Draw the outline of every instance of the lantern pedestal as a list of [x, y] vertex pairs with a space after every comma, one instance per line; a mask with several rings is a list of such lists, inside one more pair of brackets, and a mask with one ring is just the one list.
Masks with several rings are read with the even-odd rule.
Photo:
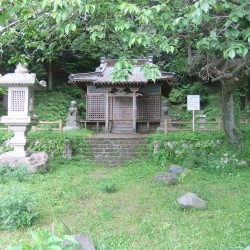
[[27, 138], [27, 133], [31, 130], [31, 126], [34, 126], [38, 124], [38, 118], [32, 118], [28, 116], [26, 117], [17, 117], [3, 116], [1, 119], [1, 123], [6, 124], [4, 125], [9, 126], [10, 130], [14, 133], [14, 136], [10, 139], [10, 143], [14, 150], [13, 153], [16, 157], [25, 157], [30, 155], [30, 154], [27, 150], [28, 139]]

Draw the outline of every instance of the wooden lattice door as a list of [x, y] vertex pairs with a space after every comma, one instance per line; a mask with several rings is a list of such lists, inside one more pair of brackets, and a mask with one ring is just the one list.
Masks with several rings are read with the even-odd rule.
[[133, 117], [133, 102], [132, 97], [113, 97], [113, 120], [116, 121], [132, 121]]

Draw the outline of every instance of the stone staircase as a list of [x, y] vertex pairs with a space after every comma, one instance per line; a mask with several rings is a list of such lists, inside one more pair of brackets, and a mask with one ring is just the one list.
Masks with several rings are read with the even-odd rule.
[[144, 158], [148, 156], [146, 137], [141, 135], [124, 135], [106, 134], [96, 136], [89, 138], [87, 142], [88, 148], [84, 153], [84, 157], [94, 161], [97, 164], [109, 166], [115, 166], [119, 165], [128, 160], [131, 160], [136, 158], [143, 157]]
[[117, 134], [132, 134], [132, 121], [120, 121], [122, 122], [117, 121], [115, 122], [113, 122], [112, 125], [111, 132]]

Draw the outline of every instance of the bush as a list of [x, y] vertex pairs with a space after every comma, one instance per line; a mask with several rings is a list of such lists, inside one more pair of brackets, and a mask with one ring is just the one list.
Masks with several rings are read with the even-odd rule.
[[11, 138], [13, 135], [13, 133], [9, 131], [0, 130], [0, 146], [7, 140]]
[[8, 165], [0, 165], [0, 181], [3, 183], [10, 179], [19, 181], [20, 182], [30, 180], [30, 179], [32, 176], [32, 175], [28, 170], [26, 166], [18, 166], [12, 167]]
[[75, 131], [63, 132], [63, 133], [51, 131], [43, 131], [39, 132], [37, 131], [33, 132], [33, 131], [29, 132], [30, 143], [29, 146], [29, 150], [34, 151], [41, 151], [46, 152], [50, 154], [50, 156], [60, 156], [62, 155], [65, 148], [65, 144], [68, 139], [72, 142], [72, 147], [74, 155], [82, 155], [84, 150], [88, 149], [87, 148], [86, 137], [90, 136], [90, 132], [86, 130], [82, 129], [83, 130]]
[[[250, 143], [249, 136], [249, 131], [246, 126], [242, 132], [244, 145], [244, 150], [241, 151], [242, 147], [237, 148], [232, 146], [228, 141], [225, 134], [222, 132], [198, 132], [194, 133], [190, 132], [184, 132], [164, 134], [156, 134], [149, 136], [148, 140], [150, 152], [152, 152], [151, 159], [161, 167], [165, 167], [169, 164], [179, 164], [189, 168], [195, 168], [210, 171], [214, 171], [223, 173], [227, 173], [237, 171], [238, 163], [242, 160], [248, 160], [249, 156]], [[158, 151], [153, 154], [154, 142], [158, 140], [159, 147]]]
[[113, 193], [117, 191], [117, 189], [115, 181], [111, 179], [103, 179], [99, 185], [99, 190], [103, 192], [109, 193]]
[[0, 211], [1, 227], [4, 229], [16, 229], [28, 227], [32, 226], [37, 215], [35, 211], [35, 198], [27, 193], [20, 193], [15, 190], [11, 192], [9, 196], [5, 197], [1, 197], [0, 202]]

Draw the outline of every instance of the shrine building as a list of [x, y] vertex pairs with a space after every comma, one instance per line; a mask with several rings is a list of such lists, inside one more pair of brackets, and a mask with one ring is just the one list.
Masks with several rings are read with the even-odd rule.
[[126, 81], [118, 81], [112, 82], [110, 76], [118, 60], [114, 59], [107, 59], [102, 56], [100, 65], [94, 72], [71, 74], [68, 82], [84, 90], [86, 94], [86, 120], [84, 122], [86, 128], [91, 128], [96, 127], [98, 129], [113, 133], [134, 133], [138, 132], [145, 133], [155, 131], [160, 125], [162, 118], [162, 96], [167, 97], [177, 81], [177, 77], [175, 73], [171, 72], [162, 72], [155, 82], [147, 79], [140, 69], [143, 64], [152, 63], [152, 56], [145, 59], [138, 59], [131, 73]]

